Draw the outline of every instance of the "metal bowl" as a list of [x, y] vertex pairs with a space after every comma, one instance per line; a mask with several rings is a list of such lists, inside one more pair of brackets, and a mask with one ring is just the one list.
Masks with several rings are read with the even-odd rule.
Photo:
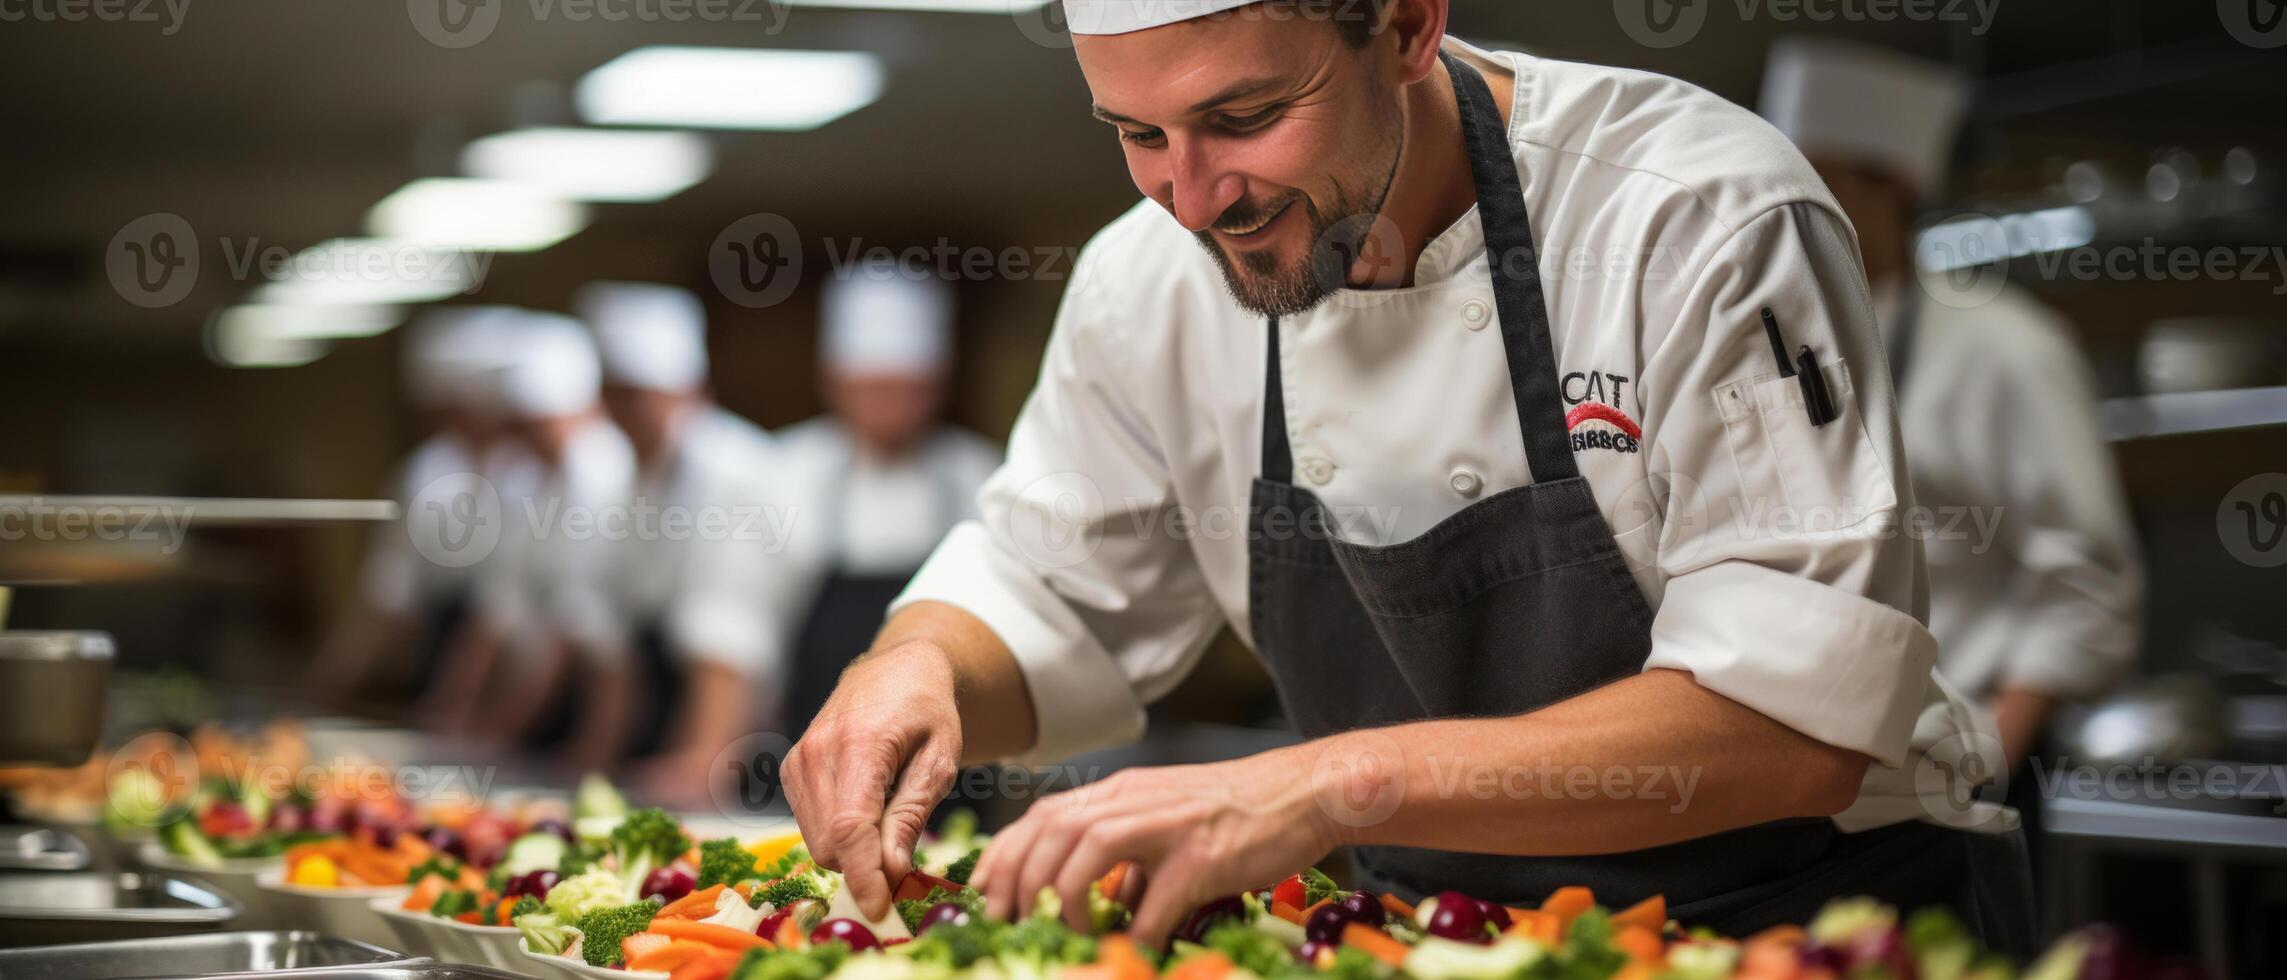
[[201, 935], [46, 946], [0, 951], [0, 975], [15, 980], [84, 980], [88, 978], [156, 977], [361, 966], [402, 962], [409, 958], [396, 951], [309, 932], [230, 932]]
[[0, 946], [99, 941], [215, 931], [238, 918], [238, 905], [199, 881], [166, 875], [93, 873], [13, 872], [0, 874]]
[[0, 632], [0, 766], [75, 766], [85, 762], [101, 738], [108, 683], [115, 652], [111, 636], [101, 632]]

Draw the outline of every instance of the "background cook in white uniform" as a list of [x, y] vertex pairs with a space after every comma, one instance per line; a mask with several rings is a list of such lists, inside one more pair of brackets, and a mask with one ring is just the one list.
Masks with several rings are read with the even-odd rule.
[[784, 715], [790, 734], [801, 731], [849, 660], [866, 650], [894, 597], [953, 526], [974, 516], [975, 493], [1000, 462], [1000, 450], [982, 436], [938, 420], [951, 353], [954, 306], [951, 288], [927, 271], [876, 261], [838, 270], [823, 296], [821, 381], [831, 413], [779, 431], [779, 478], [798, 505], [786, 557], [793, 570], [779, 599], [795, 660]]
[[643, 756], [637, 778], [648, 799], [704, 802], [711, 761], [729, 742], [752, 730], [773, 730], [756, 709], [775, 706], [784, 671], [783, 640], [768, 600], [782, 544], [770, 536], [785, 508], [772, 494], [772, 440], [762, 429], [716, 404], [709, 392], [705, 313], [697, 297], [684, 290], [656, 284], [606, 282], [588, 285], [575, 296], [574, 309], [595, 334], [604, 373], [604, 402], [636, 454], [638, 469], [631, 531], [616, 546], [610, 583], [614, 614], [635, 675], [605, 691], [627, 694], [628, 753]]
[[1931, 571], [1930, 628], [1939, 639], [1942, 671], [1956, 686], [1992, 705], [2012, 768], [2030, 751], [2054, 702], [2099, 696], [2131, 665], [2138, 644], [2142, 583], [2134, 531], [2109, 445], [2098, 427], [2095, 381], [2063, 318], [2022, 289], [2006, 285], [1997, 294], [1941, 273], [1916, 274], [1913, 238], [1918, 207], [1939, 192], [1968, 97], [1968, 83], [1948, 68], [1882, 49], [1840, 40], [1794, 37], [1774, 45], [1761, 110], [1800, 146], [1837, 194], [1860, 234], [1884, 337], [1902, 379], [1901, 420], [1917, 502], [1933, 516], [1924, 545]]
[[[1541, 253], [1551, 326], [1582, 469], [1656, 614], [1649, 668], [1689, 670], [1700, 684], [1814, 738], [1873, 758], [1856, 803], [1834, 819], [1849, 831], [1915, 818], [1954, 819], [1943, 771], [1917, 765], [1925, 748], [1961, 752], [1974, 715], [1935, 675], [1919, 548], [1891, 523], [1913, 496], [1902, 469], [1887, 372], [1849, 228], [1826, 191], [1779, 134], [1749, 113], [1675, 79], [1448, 43], [1486, 74], [1514, 75], [1511, 137]], [[1060, 314], [1038, 385], [1012, 436], [1009, 460], [980, 494], [981, 520], [957, 528], [897, 603], [949, 602], [982, 619], [1014, 652], [1039, 717], [1032, 757], [1051, 759], [1135, 738], [1145, 704], [1172, 689], [1226, 620], [1248, 637], [1245, 504], [1258, 459], [1263, 320], [1232, 303], [1214, 263], [1160, 206], [1144, 201], [1090, 244]], [[1301, 484], [1324, 500], [1349, 540], [1402, 542], [1472, 502], [1528, 482], [1475, 212], [1428, 244], [1408, 289], [1344, 292], [1280, 324], [1288, 426]], [[1795, 379], [1779, 377], [1757, 311], [1774, 308], [1790, 343], [1816, 350], [1842, 416], [1821, 428], [1809, 425]]]
[[620, 733], [600, 713], [579, 710], [580, 667], [605, 667], [624, 654], [608, 596], [612, 546], [601, 522], [627, 508], [634, 478], [633, 451], [599, 406], [600, 369], [593, 341], [577, 320], [559, 314], [525, 311], [516, 316], [513, 360], [498, 372], [499, 390], [517, 438], [500, 450], [502, 461], [493, 465], [502, 530], [477, 584], [476, 614], [434, 712], [444, 728], [495, 739], [517, 738], [534, 747], [553, 745], [578, 732], [570, 754], [579, 766], [608, 764]]

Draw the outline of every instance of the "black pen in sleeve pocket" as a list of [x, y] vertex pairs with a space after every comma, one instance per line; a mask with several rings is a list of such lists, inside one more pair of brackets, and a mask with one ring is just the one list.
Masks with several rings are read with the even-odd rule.
[[1813, 427], [1820, 427], [1836, 418], [1838, 413], [1815, 356], [1808, 345], [1800, 346], [1797, 360], [1790, 361], [1778, 322], [1772, 309], [1765, 306], [1761, 311], [1761, 319], [1781, 377], [1794, 377], [1802, 390], [1806, 414]]

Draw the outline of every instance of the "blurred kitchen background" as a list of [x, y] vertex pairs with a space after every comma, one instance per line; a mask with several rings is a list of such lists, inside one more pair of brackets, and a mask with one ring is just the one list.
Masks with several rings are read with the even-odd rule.
[[[1111, 133], [1088, 116], [1086, 90], [1050, 8], [1006, 0], [842, 0], [602, 7], [686, 15], [613, 17], [572, 0], [313, 3], [282, 0], [124, 4], [121, 20], [23, 15], [0, 28], [0, 494], [374, 498], [430, 425], [404, 398], [407, 324], [434, 301], [567, 311], [582, 284], [610, 280], [675, 284], [703, 301], [714, 394], [727, 409], [773, 431], [820, 413], [820, 291], [849, 252], [876, 247], [1026, 258], [1020, 274], [955, 275], [947, 418], [997, 441], [1029, 390], [1075, 248], [1136, 199]], [[1753, 106], [1772, 40], [1791, 33], [1846, 36], [1956, 65], [1978, 83], [1950, 184], [1928, 217], [1936, 240], [1981, 259], [2070, 318], [2103, 387], [2105, 417], [2139, 533], [2150, 584], [2135, 682], [2168, 681], [2108, 710], [2121, 754], [2287, 764], [2287, 545], [2287, 237], [2287, 28], [2276, 0], [1863, 4], [1815, 21], [1793, 4], [1542, 3], [1454, 0], [1453, 31], [1479, 44], [1671, 73]], [[119, 670], [144, 692], [192, 690], [185, 715], [296, 674], [352, 601], [373, 525], [324, 524], [195, 528], [177, 552], [0, 541], [10, 629], [102, 629], [116, 637]], [[507, 239], [472, 283], [411, 283], [382, 308], [324, 317], [251, 315], [281, 296], [247, 260], [375, 234], [376, 204], [436, 178], [475, 177], [471, 142], [524, 129], [598, 126], [692, 134], [614, 174], [652, 186], [597, 188], [582, 205], [489, 185], [418, 220], [498, 221]], [[2247, 927], [2287, 909], [2287, 786], [2237, 801], [2103, 813], [2058, 845], [2087, 851], [2049, 886], [2083, 920], [2134, 908], [2137, 937], [2156, 949], [2279, 964], [2278, 939]], [[626, 114], [599, 70], [652, 46], [853, 53], [843, 62], [758, 63], [746, 98], [771, 110], [715, 129]], [[1276, 703], [1246, 651], [1227, 638], [1160, 714], [1209, 726], [1275, 724]], [[757, 214], [781, 217], [800, 253], [799, 278], [766, 303], [737, 283], [730, 248]], [[121, 280], [123, 246], [186, 226], [196, 261], [158, 291]], [[530, 179], [618, 158], [543, 144], [537, 166], [506, 155], [495, 176]], [[2162, 265], [2080, 276], [2057, 260], [2087, 249], [2161, 254]], [[2224, 271], [2167, 272], [2176, 254], [2229, 255]], [[636, 109], [703, 113], [725, 107], [687, 92], [689, 107], [654, 99]], [[114, 734], [152, 722], [151, 712], [113, 714]], [[384, 716], [403, 703], [377, 696], [350, 707]], [[1699, 15], [1664, 34], [1646, 24]]]

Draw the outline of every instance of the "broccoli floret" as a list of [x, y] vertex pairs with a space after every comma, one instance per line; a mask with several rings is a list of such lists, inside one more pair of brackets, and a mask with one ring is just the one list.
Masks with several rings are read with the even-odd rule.
[[528, 893], [518, 898], [508, 911], [506, 917], [512, 921], [516, 918], [530, 914], [544, 912], [545, 904], [538, 898]]
[[918, 931], [922, 917], [939, 903], [952, 902], [964, 907], [974, 918], [983, 918], [985, 904], [982, 893], [968, 889], [953, 891], [936, 886], [924, 898], [896, 901], [896, 909], [910, 931]]
[[554, 913], [546, 911], [516, 915], [514, 923], [520, 935], [533, 952], [549, 955], [561, 954], [571, 941], [574, 932]]
[[449, 857], [438, 854], [414, 866], [407, 877], [408, 883], [417, 884], [424, 878], [430, 875], [439, 875], [449, 882], [458, 881], [458, 865]]
[[430, 914], [437, 917], [448, 918], [476, 910], [478, 903], [478, 896], [472, 891], [455, 889], [446, 891], [440, 894], [430, 908]]
[[1210, 929], [1204, 940], [1204, 947], [1225, 954], [1236, 966], [1267, 978], [1295, 963], [1293, 955], [1281, 940], [1247, 925], [1227, 922]]
[[919, 936], [900, 949], [920, 962], [941, 964], [957, 969], [965, 969], [980, 960], [993, 956], [998, 948], [998, 936], [1007, 926], [973, 913], [969, 923], [940, 925]]
[[585, 842], [578, 842], [566, 848], [565, 852], [555, 869], [561, 879], [569, 879], [585, 872], [602, 858], [604, 852]]
[[592, 966], [604, 967], [617, 964], [623, 959], [622, 942], [628, 937], [645, 931], [661, 906], [655, 902], [646, 901], [588, 913], [578, 920], [577, 927], [581, 935], [581, 953], [584, 960]]
[[611, 833], [611, 850], [617, 861], [617, 872], [623, 883], [623, 894], [632, 902], [652, 870], [670, 863], [690, 848], [690, 842], [675, 819], [664, 811], [654, 808], [631, 812]]
[[788, 875], [765, 885], [757, 891], [752, 902], [758, 909], [765, 902], [776, 908], [783, 908], [800, 899], [813, 899], [823, 902], [830, 898], [829, 882], [814, 870]]
[[838, 942], [818, 945], [805, 950], [785, 949], [751, 949], [733, 970], [730, 980], [822, 980], [839, 968], [851, 952], [846, 945]]
[[1564, 980], [1610, 977], [1627, 963], [1627, 954], [1612, 943], [1613, 930], [1606, 912], [1599, 908], [1591, 908], [1573, 921], [1558, 951], [1559, 976]]
[[1093, 962], [1097, 944], [1094, 938], [1075, 932], [1061, 922], [1062, 903], [1053, 888], [1044, 888], [1036, 899], [1032, 914], [1024, 920], [1008, 927], [997, 936], [999, 951], [1004, 955], [1033, 960], [1042, 965], [1078, 965]]
[[962, 885], [967, 885], [981, 856], [981, 848], [975, 848], [949, 866], [944, 876], [946, 879]]
[[700, 861], [695, 887], [702, 889], [718, 884], [731, 885], [754, 876], [755, 856], [743, 848], [735, 838], [727, 837], [703, 842], [699, 845]]
[[1303, 908], [1308, 908], [1333, 895], [1338, 891], [1336, 884], [1330, 877], [1314, 867], [1307, 869], [1300, 874], [1306, 893]]

